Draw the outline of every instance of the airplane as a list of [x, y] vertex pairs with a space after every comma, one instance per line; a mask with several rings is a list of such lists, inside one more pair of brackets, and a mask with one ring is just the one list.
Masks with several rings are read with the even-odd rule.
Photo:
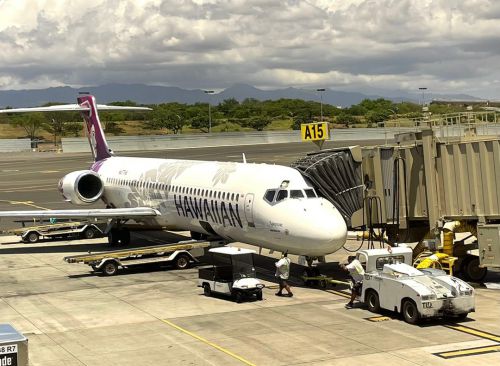
[[328, 200], [318, 197], [314, 189], [297, 170], [286, 166], [263, 164], [228, 162], [126, 157], [116, 156], [108, 145], [98, 115], [98, 110], [129, 109], [148, 110], [143, 107], [123, 107], [98, 105], [92, 95], [82, 94], [77, 97], [77, 104], [43, 107], [0, 110], [0, 113], [79, 111], [84, 120], [94, 162], [89, 169], [74, 171], [61, 178], [57, 187], [65, 200], [77, 206], [82, 206], [102, 200], [107, 209], [89, 209], [34, 211], [0, 211], [0, 217], [68, 218], [109, 219], [107, 231], [110, 245], [127, 245], [130, 240], [130, 232], [123, 224], [129, 220], [149, 225], [161, 226], [172, 231], [190, 231], [193, 239], [221, 238], [228, 242], [241, 242], [276, 251], [304, 256], [309, 259], [321, 257], [339, 250], [344, 245], [347, 235], [347, 227], [342, 215]]

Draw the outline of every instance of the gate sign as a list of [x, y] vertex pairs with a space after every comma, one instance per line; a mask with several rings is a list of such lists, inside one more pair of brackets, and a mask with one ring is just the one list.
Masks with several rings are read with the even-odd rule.
[[322, 122], [318, 123], [301, 124], [301, 133], [302, 141], [316, 141], [325, 140], [329, 139], [329, 133], [328, 122]]
[[17, 360], [17, 344], [12, 344], [14, 345], [0, 345], [0, 365], [12, 366], [16, 366], [18, 365]]

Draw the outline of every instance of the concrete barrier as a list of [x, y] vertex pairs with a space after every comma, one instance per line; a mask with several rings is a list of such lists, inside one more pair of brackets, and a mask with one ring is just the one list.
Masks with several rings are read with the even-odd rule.
[[31, 151], [31, 140], [29, 139], [0, 139], [0, 152], [14, 152]]
[[[246, 145], [273, 144], [292, 142], [301, 142], [300, 131], [257, 131], [253, 132], [243, 132], [197, 133], [181, 135], [129, 136], [108, 136], [107, 139], [110, 147], [115, 151], [138, 151], [151, 150], [182, 149], [202, 147]], [[416, 127], [389, 127], [385, 128], [357, 128], [335, 129], [330, 130], [330, 141], [358, 141], [383, 140], [391, 141], [395, 134], [406, 132], [416, 131]], [[64, 152], [90, 152], [90, 147], [86, 137], [71, 138], [62, 138], [62, 147]], [[459, 136], [464, 134], [464, 125], [457, 128], [443, 127], [437, 132], [437, 136]], [[500, 125], [485, 125], [477, 128], [477, 134], [482, 135], [500, 134]]]
[[[160, 135], [161, 136], [111, 136], [107, 137], [108, 144], [115, 152], [124, 151], [134, 151], [155, 150], [189, 148], [223, 146], [267, 144], [301, 142], [300, 131], [257, 131], [255, 132], [243, 132], [200, 134]], [[330, 136], [332, 141], [351, 141], [392, 139], [394, 134], [414, 130], [410, 128], [363, 128], [355, 129], [337, 129], [331, 130]], [[62, 138], [62, 144], [63, 152], [90, 152], [90, 148], [86, 138]]]

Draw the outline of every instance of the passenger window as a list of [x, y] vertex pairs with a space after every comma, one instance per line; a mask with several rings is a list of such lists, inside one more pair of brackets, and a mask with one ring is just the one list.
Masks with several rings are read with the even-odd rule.
[[266, 191], [264, 198], [267, 202], [272, 203], [273, 201], [277, 190], [275, 189], [271, 189]]
[[303, 190], [291, 190], [290, 193], [290, 197], [293, 199], [299, 198], [303, 198], [304, 196], [303, 192], [301, 191]]
[[315, 189], [305, 189], [305, 193], [308, 199], [309, 198], [317, 198], [317, 196], [314, 190]]
[[277, 195], [276, 200], [278, 202], [288, 197], [288, 191], [286, 190], [279, 190]]

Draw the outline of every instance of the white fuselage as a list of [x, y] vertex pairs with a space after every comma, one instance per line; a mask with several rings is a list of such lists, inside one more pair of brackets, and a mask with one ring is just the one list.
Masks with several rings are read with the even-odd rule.
[[[224, 162], [115, 157], [94, 163], [92, 169], [99, 174], [105, 185], [103, 199], [108, 206], [119, 208], [148, 206], [157, 209], [162, 214], [148, 222], [164, 226], [170, 230], [186, 230], [207, 234], [216, 234], [230, 241], [238, 241], [279, 251], [288, 251], [293, 254], [312, 256], [320, 256], [334, 252], [344, 245], [347, 233], [346, 224], [338, 210], [327, 200], [306, 194], [306, 189], [310, 194], [311, 188], [299, 172], [291, 168], [276, 165]], [[276, 190], [274, 201], [269, 190]], [[284, 199], [277, 199], [279, 190], [288, 192], [280, 192], [280, 198], [287, 195]]]

